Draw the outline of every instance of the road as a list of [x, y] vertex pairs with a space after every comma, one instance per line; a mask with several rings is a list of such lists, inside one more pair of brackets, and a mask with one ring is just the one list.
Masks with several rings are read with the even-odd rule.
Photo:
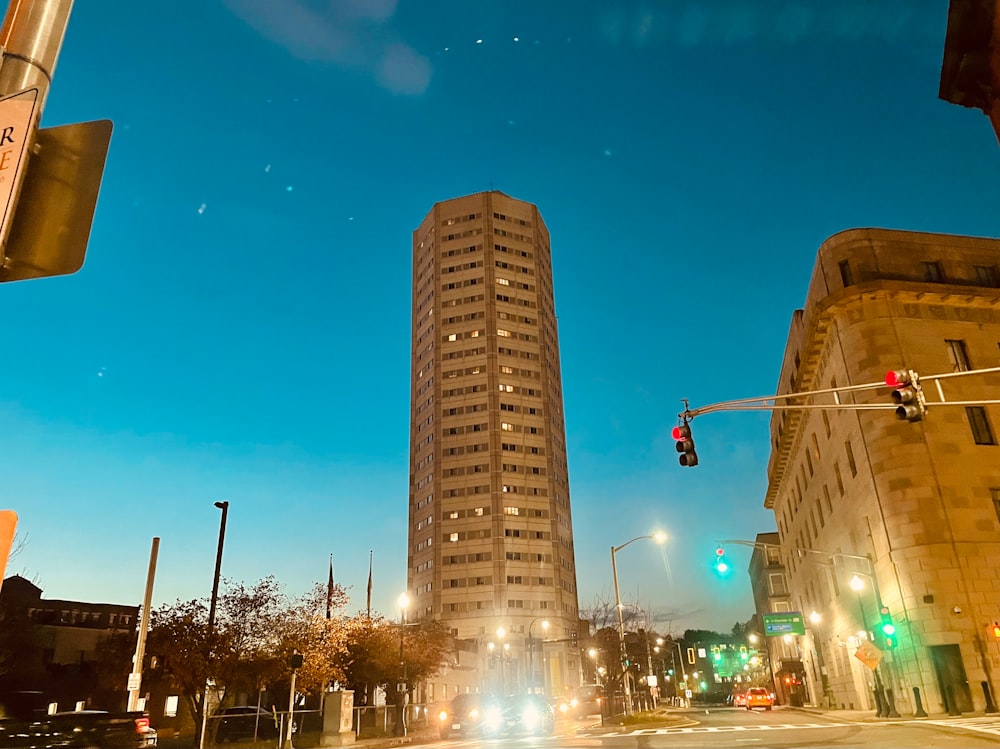
[[855, 721], [837, 717], [836, 713], [823, 714], [779, 707], [770, 712], [718, 707], [706, 709], [677, 710], [676, 715], [687, 719], [684, 725], [666, 728], [613, 729], [582, 721], [560, 722], [554, 736], [542, 738], [530, 737], [420, 742], [439, 747], [516, 747], [520, 749], [651, 749], [681, 747], [837, 747], [867, 747], [891, 749], [906, 747], [936, 749], [994, 747], [1000, 745], [1000, 717], [946, 717], [918, 720], [877, 720]]

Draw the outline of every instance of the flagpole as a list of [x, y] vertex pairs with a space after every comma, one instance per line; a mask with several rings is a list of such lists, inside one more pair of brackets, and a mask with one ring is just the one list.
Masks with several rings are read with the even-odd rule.
[[327, 620], [331, 619], [332, 611], [332, 603], [334, 591], [333, 562], [333, 553], [330, 554], [328, 583], [327, 594], [326, 617]]
[[370, 550], [370, 554], [369, 573], [367, 591], [367, 614], [369, 621], [371, 618], [371, 611], [372, 585], [372, 564], [373, 550]]

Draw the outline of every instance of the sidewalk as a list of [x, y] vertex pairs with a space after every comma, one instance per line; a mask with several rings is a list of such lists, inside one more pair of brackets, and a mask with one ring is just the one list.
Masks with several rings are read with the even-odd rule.
[[874, 709], [864, 710], [852, 710], [830, 709], [807, 705], [802, 707], [785, 706], [784, 709], [816, 714], [833, 719], [841, 719], [849, 722], [872, 723], [877, 723], [903, 721], [915, 721], [966, 718], [1000, 717], [998, 713], [986, 713], [982, 711], [967, 712], [953, 716], [946, 713], [933, 713], [921, 718], [916, 717], [911, 714], [901, 714], [898, 718], [878, 717]]

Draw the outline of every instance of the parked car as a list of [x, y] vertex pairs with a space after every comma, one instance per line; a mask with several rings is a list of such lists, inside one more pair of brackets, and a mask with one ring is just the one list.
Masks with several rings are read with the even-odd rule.
[[762, 707], [769, 711], [771, 710], [774, 702], [773, 696], [766, 688], [758, 687], [751, 687], [746, 694], [746, 707], [748, 711], [758, 707]]
[[551, 705], [543, 697], [533, 694], [526, 694], [506, 697], [501, 701], [503, 721], [501, 725], [496, 728], [496, 732], [507, 735], [518, 734], [524, 734], [538, 736], [547, 736], [553, 734], [555, 727], [555, 713]]
[[223, 708], [217, 711], [213, 717], [215, 724], [215, 738], [217, 743], [222, 743], [256, 738], [267, 740], [277, 739], [279, 731], [279, 725], [276, 715], [256, 706], [236, 706]]
[[114, 713], [102, 710], [67, 711], [48, 713], [50, 701], [42, 692], [13, 692], [0, 695], [0, 746], [4, 749], [47, 747], [92, 747], [102, 749], [147, 749], [157, 745], [157, 732], [150, 726], [148, 716], [140, 711]]
[[439, 735], [443, 740], [456, 733], [464, 737], [491, 735], [500, 732], [503, 720], [503, 710], [499, 700], [494, 697], [478, 693], [459, 694], [439, 712]]

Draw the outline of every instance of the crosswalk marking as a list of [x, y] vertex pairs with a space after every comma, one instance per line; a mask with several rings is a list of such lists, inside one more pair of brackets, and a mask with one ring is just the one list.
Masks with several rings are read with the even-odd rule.
[[929, 720], [922, 720], [921, 723], [926, 723], [953, 728], [960, 728], [981, 733], [985, 733], [995, 735], [1000, 735], [1000, 717], [980, 717], [968, 718], [957, 717], [953, 718]]
[[636, 729], [629, 731], [599, 732], [588, 733], [584, 732], [578, 733], [578, 737], [631, 737], [672, 734], [720, 733], [733, 732], [751, 732], [776, 730], [832, 728], [851, 724], [849, 723], [825, 723], [765, 724], [757, 725], [672, 727], [650, 729]]

